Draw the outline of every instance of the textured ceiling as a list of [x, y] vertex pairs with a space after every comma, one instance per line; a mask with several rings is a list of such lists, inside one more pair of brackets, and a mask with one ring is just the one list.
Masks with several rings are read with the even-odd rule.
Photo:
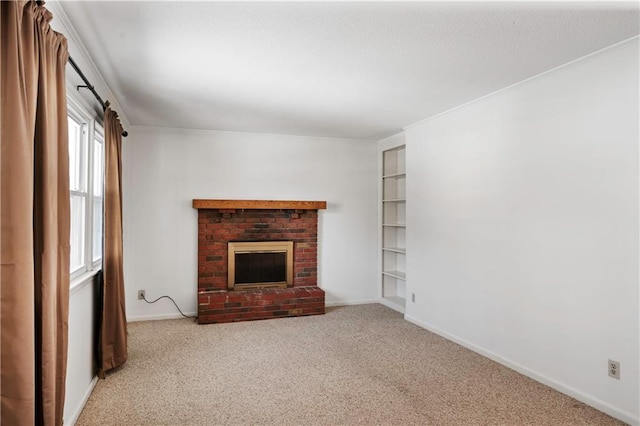
[[531, 3], [391, 2], [70, 2], [62, 2], [64, 11], [96, 63], [132, 125], [156, 126], [368, 139], [377, 139], [398, 132], [400, 128], [633, 36], [639, 33], [638, 3], [586, 2], [535, 2]]

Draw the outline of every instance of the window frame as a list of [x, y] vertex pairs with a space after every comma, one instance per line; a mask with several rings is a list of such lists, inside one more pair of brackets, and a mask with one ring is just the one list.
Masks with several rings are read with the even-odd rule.
[[[104, 245], [103, 241], [104, 237], [104, 191], [105, 163], [105, 154], [104, 131], [102, 126], [98, 122], [94, 120], [93, 125], [93, 136], [91, 146], [92, 163], [91, 178], [91, 200], [92, 218], [91, 216], [92, 245], [89, 251], [90, 253], [90, 259], [93, 269], [101, 269], [102, 265], [102, 261], [104, 254]], [[101, 226], [102, 230], [100, 234], [101, 238], [100, 247], [101, 245], [101, 256], [96, 260], [94, 260], [93, 253], [93, 236], [93, 221], [96, 213], [93, 209], [94, 201], [99, 198], [101, 201], [102, 210], [98, 213], [102, 215]], [[102, 144], [102, 190], [100, 195], [96, 195], [94, 189], [95, 185], [93, 180], [95, 167], [95, 151], [94, 151], [96, 142]]]
[[[68, 117], [81, 125], [81, 156], [79, 163], [81, 184], [79, 190], [70, 190], [70, 202], [72, 196], [82, 196], [84, 200], [84, 239], [83, 262], [81, 267], [73, 271], [70, 270], [70, 282], [72, 286], [87, 274], [93, 275], [102, 268], [103, 249], [100, 257], [94, 261], [93, 254], [93, 220], [95, 214], [102, 214], [102, 212], [94, 212], [93, 204], [94, 198], [94, 146], [97, 131], [102, 144], [104, 144], [104, 135], [101, 124], [97, 121], [97, 117], [87, 108], [71, 97], [67, 95], [67, 113]], [[104, 154], [102, 160], [102, 171], [104, 179]]]

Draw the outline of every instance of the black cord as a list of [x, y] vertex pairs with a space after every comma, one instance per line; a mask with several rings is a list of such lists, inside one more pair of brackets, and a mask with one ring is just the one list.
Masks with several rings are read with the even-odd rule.
[[174, 299], [167, 295], [163, 295], [165, 296], [161, 296], [156, 299], [152, 301], [147, 301], [146, 296], [142, 296], [143, 300], [149, 304], [151, 304], [155, 303], [161, 299], [163, 298], [167, 298], [171, 300], [174, 304], [180, 313], [183, 317], [188, 318], [197, 319], [197, 317], [195, 316], [188, 316], [184, 314], [178, 306]]

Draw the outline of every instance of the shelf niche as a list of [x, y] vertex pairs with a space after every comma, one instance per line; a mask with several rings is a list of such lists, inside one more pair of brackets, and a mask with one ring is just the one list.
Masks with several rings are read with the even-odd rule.
[[381, 256], [382, 260], [381, 271], [381, 296], [382, 303], [391, 308], [404, 313], [406, 302], [406, 277], [405, 268], [406, 246], [406, 173], [405, 169], [406, 149], [405, 145], [401, 145], [382, 151], [382, 174], [381, 178], [382, 192], [381, 208], [382, 214], [381, 231], [382, 237]]

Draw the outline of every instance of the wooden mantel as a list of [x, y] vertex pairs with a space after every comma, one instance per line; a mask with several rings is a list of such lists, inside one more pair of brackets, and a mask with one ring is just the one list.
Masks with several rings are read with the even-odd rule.
[[233, 200], [199, 199], [193, 199], [193, 209], [258, 209], [311, 210], [326, 209], [326, 201], [295, 201], [273, 200]]

